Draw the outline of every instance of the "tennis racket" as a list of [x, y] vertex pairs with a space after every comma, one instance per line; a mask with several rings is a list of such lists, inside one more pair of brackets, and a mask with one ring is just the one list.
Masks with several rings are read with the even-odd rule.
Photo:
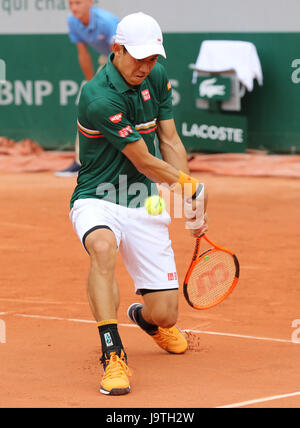
[[[231, 251], [216, 244], [209, 240], [204, 233], [196, 241], [194, 252], [191, 263], [185, 277], [183, 288], [184, 295], [189, 305], [198, 310], [207, 309], [212, 307], [222, 302], [233, 290], [237, 284], [239, 277], [239, 263], [235, 254]], [[201, 252], [200, 248], [202, 240], [205, 240], [209, 247]]]

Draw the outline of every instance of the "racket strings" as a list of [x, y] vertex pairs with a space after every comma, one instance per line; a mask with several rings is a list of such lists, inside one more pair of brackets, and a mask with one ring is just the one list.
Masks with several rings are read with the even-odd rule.
[[193, 269], [187, 285], [187, 292], [190, 300], [194, 306], [205, 307], [211, 306], [215, 304], [225, 296], [232, 286], [236, 276], [236, 264], [232, 255], [224, 251], [209, 251], [202, 257]]

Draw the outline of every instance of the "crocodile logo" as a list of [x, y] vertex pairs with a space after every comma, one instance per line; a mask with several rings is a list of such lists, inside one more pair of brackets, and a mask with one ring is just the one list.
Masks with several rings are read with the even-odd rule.
[[217, 80], [216, 78], [210, 78], [212, 79], [207, 79], [201, 82], [199, 86], [199, 92], [201, 97], [206, 97], [211, 98], [215, 96], [224, 96], [226, 88], [225, 85], [217, 85], [215, 84]]

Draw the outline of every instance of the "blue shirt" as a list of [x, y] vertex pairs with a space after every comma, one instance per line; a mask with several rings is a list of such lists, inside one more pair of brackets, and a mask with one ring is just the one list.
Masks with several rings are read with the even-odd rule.
[[86, 26], [78, 19], [71, 14], [68, 17], [69, 34], [70, 40], [74, 43], [84, 43], [90, 46], [100, 53], [108, 56], [110, 52], [110, 47], [113, 42], [113, 38], [115, 34], [119, 19], [109, 12], [105, 10], [93, 6], [90, 9], [90, 21], [88, 26]]

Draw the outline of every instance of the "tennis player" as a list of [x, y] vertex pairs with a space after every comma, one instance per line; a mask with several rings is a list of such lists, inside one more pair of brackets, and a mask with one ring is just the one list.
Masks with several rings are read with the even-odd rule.
[[[183, 354], [187, 348], [186, 337], [175, 324], [178, 316], [178, 280], [175, 262], [168, 231], [170, 217], [167, 211], [155, 216], [148, 214], [143, 202], [149, 195], [158, 194], [156, 183], [163, 183], [173, 192], [179, 192], [188, 208], [187, 225], [195, 237], [208, 230], [203, 207], [204, 186], [189, 175], [186, 152], [176, 130], [173, 118], [171, 87], [164, 68], [157, 60], [159, 56], [166, 57], [161, 29], [153, 18], [143, 13], [135, 13], [125, 17], [117, 27], [116, 39], [107, 63], [83, 89], [79, 104], [78, 126], [80, 138], [80, 159], [82, 164], [71, 200], [70, 217], [76, 232], [90, 258], [90, 267], [87, 284], [88, 298], [100, 334], [104, 372], [99, 392], [109, 395], [120, 395], [130, 392], [130, 371], [127, 364], [127, 355], [118, 331], [117, 313], [119, 305], [119, 294], [115, 271], [118, 249], [134, 282], [135, 292], [143, 297], [143, 304], [135, 303], [128, 308], [128, 316], [164, 350], [174, 354]], [[157, 134], [162, 158], [155, 156], [155, 138]], [[191, 206], [195, 212], [191, 216]]]
[[[108, 56], [111, 52], [111, 48], [114, 41], [117, 26], [119, 19], [110, 12], [106, 10], [93, 6], [93, 0], [69, 0], [69, 7], [71, 12], [68, 17], [69, 37], [72, 43], [76, 44], [79, 64], [87, 82], [94, 76], [94, 68], [92, 58], [89, 51], [89, 47], [99, 53], [99, 67], [103, 66], [107, 61]], [[80, 168], [79, 153], [79, 140], [77, 135], [75, 145], [75, 160], [70, 166], [63, 170], [57, 171], [55, 175], [61, 177], [65, 177], [76, 176]]]

